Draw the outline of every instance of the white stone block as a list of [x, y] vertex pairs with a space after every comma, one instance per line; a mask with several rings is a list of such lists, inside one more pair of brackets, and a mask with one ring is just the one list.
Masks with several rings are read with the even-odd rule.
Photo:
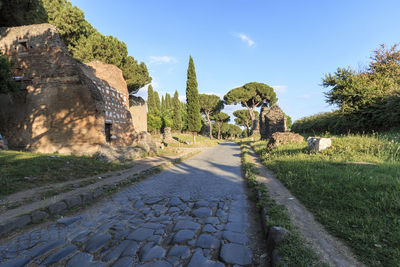
[[308, 143], [308, 149], [311, 150], [318, 152], [320, 152], [332, 146], [332, 143], [330, 138], [311, 137], [310, 137], [307, 139]]

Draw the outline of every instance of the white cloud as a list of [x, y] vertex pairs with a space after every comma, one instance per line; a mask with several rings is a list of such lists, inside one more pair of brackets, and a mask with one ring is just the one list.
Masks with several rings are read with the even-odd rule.
[[287, 86], [283, 85], [276, 85], [271, 87], [275, 88], [274, 89], [276, 93], [285, 93], [287, 92], [286, 88], [287, 90]]
[[248, 36], [242, 33], [235, 33], [234, 36], [240, 38], [243, 42], [248, 43], [246, 44], [250, 47], [255, 46], [255, 42]]
[[179, 95], [179, 100], [182, 102], [186, 103], [186, 96], [181, 95], [180, 97]]
[[155, 64], [159, 65], [160, 64], [165, 64], [176, 63], [177, 61], [174, 57], [168, 56], [151, 56], [149, 57], [150, 61], [149, 64]]

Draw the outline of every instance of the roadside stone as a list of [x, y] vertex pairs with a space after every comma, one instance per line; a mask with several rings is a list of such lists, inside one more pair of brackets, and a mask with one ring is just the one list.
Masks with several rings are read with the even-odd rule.
[[95, 199], [101, 196], [101, 194], [102, 196], [104, 192], [102, 188], [95, 188], [93, 191], [93, 198]]
[[24, 215], [12, 219], [8, 221], [2, 225], [0, 225], [0, 235], [2, 235], [6, 234], [15, 229], [20, 228], [21, 228], [31, 222], [31, 216], [29, 215]]
[[47, 213], [43, 211], [36, 211], [32, 213], [32, 222], [34, 223], [38, 223], [44, 220], [49, 217], [48, 213]]
[[192, 214], [197, 217], [208, 217], [212, 215], [212, 210], [208, 208], [204, 207], [200, 208], [199, 208], [192, 211]]
[[134, 258], [130, 257], [123, 257], [121, 258], [112, 265], [114, 267], [128, 267], [132, 266], [133, 262], [134, 262]]
[[68, 226], [74, 223], [82, 218], [81, 216], [75, 216], [77, 217], [61, 218], [57, 220], [57, 223], [62, 224], [66, 226]]
[[92, 202], [93, 201], [93, 197], [92, 193], [88, 192], [81, 194], [82, 203], [84, 204], [88, 204]]
[[27, 255], [33, 258], [43, 255], [50, 251], [60, 247], [66, 243], [62, 240], [56, 240], [44, 244], [38, 245], [40, 246], [35, 247], [27, 252]]
[[26, 266], [27, 263], [29, 263], [30, 259], [29, 257], [23, 257], [21, 258], [13, 259], [6, 262], [0, 263], [0, 267], [19, 267]]
[[44, 261], [43, 264], [51, 264], [56, 263], [60, 261], [68, 256], [77, 250], [77, 246], [73, 245], [70, 245], [66, 247], [62, 249], [61, 249], [47, 257]]
[[160, 259], [164, 257], [166, 252], [161, 246], [155, 246], [146, 251], [141, 258], [142, 261], [147, 261], [156, 259]]
[[221, 249], [220, 256], [222, 260], [226, 263], [231, 264], [248, 265], [252, 263], [252, 253], [250, 249], [249, 248], [242, 245], [232, 243], [230, 244], [224, 244]]
[[284, 229], [286, 228], [275, 226], [271, 226], [273, 227], [269, 227], [267, 241], [267, 249], [268, 251], [272, 251], [284, 238], [288, 233], [288, 230]]
[[307, 138], [308, 146], [308, 150], [314, 151], [316, 152], [320, 152], [332, 146], [332, 142], [330, 138], [311, 137], [309, 137]]
[[48, 207], [48, 208], [50, 215], [58, 215], [64, 212], [67, 208], [67, 206], [65, 202], [61, 201], [56, 203], [55, 203], [49, 206]]
[[109, 234], [105, 234], [99, 233], [89, 238], [85, 243], [84, 247], [86, 251], [93, 253], [98, 251], [107, 244], [110, 239], [111, 239], [111, 235]]
[[189, 230], [179, 230], [175, 235], [173, 241], [175, 243], [182, 243], [193, 238], [195, 234], [193, 231]]
[[223, 235], [223, 239], [224, 238], [229, 241], [233, 243], [242, 244], [244, 245], [245, 244], [249, 243], [249, 240], [247, 236], [243, 234], [231, 232], [229, 231], [224, 231]]
[[225, 265], [223, 263], [209, 260], [210, 259], [205, 258], [201, 249], [198, 249], [193, 255], [188, 265], [188, 267], [200, 267], [198, 266], [205, 267], [225, 267]]
[[118, 245], [110, 250], [102, 259], [107, 262], [112, 261], [113, 261], [119, 258], [120, 256], [124, 251], [130, 243], [132, 241], [124, 240]]
[[190, 251], [189, 247], [185, 246], [174, 245], [170, 250], [168, 254], [168, 257], [176, 257], [182, 259], [186, 259], [190, 257]]
[[77, 195], [76, 196], [72, 196], [65, 199], [64, 198], [64, 202], [68, 205], [67, 206], [69, 209], [77, 206], [81, 205], [82, 201], [81, 197]]
[[213, 233], [217, 231], [211, 224], [208, 224], [204, 226], [202, 230], [202, 232], [211, 233]]
[[192, 221], [182, 220], [181, 220], [177, 222], [174, 228], [174, 231], [185, 229], [194, 230], [199, 230], [201, 226], [201, 225]]
[[154, 231], [154, 230], [146, 228], [138, 228], [130, 234], [128, 235], [127, 239], [132, 239], [138, 241], [143, 241], [149, 238], [153, 235]]
[[271, 254], [271, 265], [274, 266], [278, 266], [281, 262], [282, 258], [280, 257], [279, 252], [277, 249], [274, 249]]
[[198, 238], [196, 244], [196, 246], [203, 248], [218, 248], [220, 245], [220, 241], [208, 234], [201, 234]]

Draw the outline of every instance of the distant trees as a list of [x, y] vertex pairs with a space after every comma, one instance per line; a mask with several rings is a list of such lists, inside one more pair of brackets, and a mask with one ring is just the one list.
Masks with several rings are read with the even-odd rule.
[[211, 119], [214, 114], [219, 112], [223, 109], [224, 105], [220, 98], [216, 95], [208, 94], [201, 94], [199, 95], [200, 99], [200, 109], [201, 111], [204, 115], [207, 123], [209, 127], [209, 137], [212, 138], [212, 119]]
[[179, 101], [179, 96], [177, 91], [175, 91], [174, 96], [172, 100], [173, 114], [173, 122], [172, 129], [176, 131], [181, 131], [182, 129], [183, 124], [182, 119], [182, 108], [180, 100]]
[[237, 138], [241, 136], [242, 132], [241, 128], [239, 126], [232, 124], [228, 123], [224, 123], [221, 128], [221, 136], [224, 138]]
[[255, 108], [260, 106], [264, 104], [270, 106], [277, 102], [277, 98], [273, 88], [265, 84], [256, 82], [252, 82], [244, 85], [240, 87], [232, 89], [224, 96], [224, 100], [226, 104], [235, 104], [240, 103], [244, 107], [248, 109], [252, 123], [252, 128], [257, 129], [257, 122], [255, 114]]
[[224, 123], [226, 123], [230, 120], [230, 116], [227, 114], [223, 112], [218, 112], [211, 118], [215, 121], [215, 125], [217, 129], [217, 139], [221, 139], [221, 129]]
[[[253, 126], [249, 110], [245, 109], [241, 110], [237, 110], [233, 112], [233, 114], [236, 118], [235, 117], [235, 122], [237, 125], [246, 127], [247, 131], [247, 135], [251, 135], [250, 128], [251, 130]], [[257, 119], [259, 115], [259, 113], [258, 111], [254, 111], [254, 114]]]
[[200, 107], [198, 90], [197, 85], [198, 87], [197, 81], [194, 63], [192, 58], [190, 55], [188, 68], [187, 72], [186, 95], [187, 111], [188, 131], [192, 132], [193, 136], [193, 141], [195, 144], [195, 136], [201, 129], [201, 122]]
[[7, 56], [1, 54], [1, 51], [0, 54], [0, 93], [7, 93], [17, 91], [19, 88], [18, 83], [12, 79], [12, 71], [11, 73], [12, 67], [12, 62], [9, 61]]

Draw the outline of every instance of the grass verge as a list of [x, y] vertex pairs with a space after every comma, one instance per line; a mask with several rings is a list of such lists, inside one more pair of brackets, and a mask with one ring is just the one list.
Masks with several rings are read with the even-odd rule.
[[269, 219], [267, 222], [267, 227], [274, 226], [279, 226], [289, 230], [288, 234], [278, 246], [278, 249], [281, 260], [278, 266], [329, 266], [325, 263], [322, 263], [319, 257], [315, 251], [307, 245], [303, 237], [295, 231], [290, 219], [286, 212], [286, 208], [282, 205], [278, 205], [269, 195], [267, 187], [256, 180], [257, 169], [250, 159], [249, 157], [250, 149], [246, 144], [240, 143], [242, 154], [242, 164], [245, 177], [248, 185], [253, 190], [254, 196], [260, 191], [260, 195], [255, 197], [258, 209], [266, 208], [267, 215]]
[[132, 166], [127, 164], [117, 163], [110, 163], [93, 159], [94, 158], [80, 156], [48, 154], [26, 152], [10, 151], [0, 151], [0, 197], [8, 195], [19, 191], [41, 186], [82, 178], [106, 172], [124, 169]]
[[314, 214], [316, 219], [332, 234], [346, 241], [361, 262], [371, 266], [400, 266], [400, 155], [400, 142], [392, 135], [388, 136], [376, 135], [345, 135], [332, 137], [333, 146], [321, 153], [308, 152], [306, 148], [306, 142], [299, 144], [288, 144], [272, 149], [268, 149], [265, 141], [254, 142], [252, 145], [254, 149], [260, 156], [264, 164], [273, 171], [285, 186]]

